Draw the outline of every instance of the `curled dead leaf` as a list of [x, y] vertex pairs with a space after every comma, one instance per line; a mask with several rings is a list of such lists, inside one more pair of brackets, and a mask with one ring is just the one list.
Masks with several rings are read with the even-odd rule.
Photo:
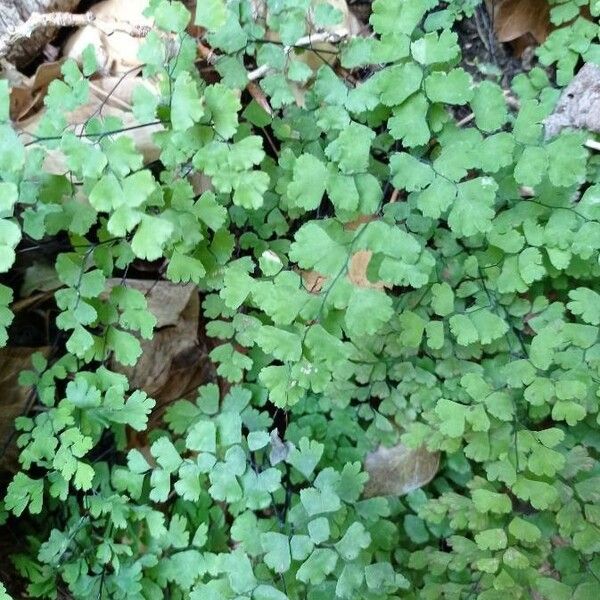
[[381, 446], [374, 451], [368, 454], [365, 460], [365, 468], [369, 475], [369, 480], [366, 485], [364, 495], [368, 497], [393, 495], [401, 496], [424, 486], [432, 480], [438, 471], [440, 458], [439, 453], [432, 453], [422, 447], [417, 449], [411, 449], [401, 443], [390, 448]]
[[10, 92], [10, 114], [13, 121], [20, 121], [37, 112], [41, 108], [43, 99], [51, 82], [61, 76], [60, 70], [63, 61], [56, 61], [52, 62], [47, 62], [40, 65], [33, 76], [24, 79], [18, 84], [12, 86]]
[[549, 5], [546, 0], [504, 0], [496, 1], [486, 0], [488, 10], [493, 17], [494, 29], [499, 42], [513, 42], [521, 38], [531, 36], [532, 40], [540, 44], [546, 39], [550, 30]]

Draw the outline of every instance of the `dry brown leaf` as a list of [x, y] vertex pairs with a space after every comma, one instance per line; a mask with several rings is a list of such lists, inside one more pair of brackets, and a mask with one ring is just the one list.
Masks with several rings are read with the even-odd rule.
[[[129, 128], [139, 124], [130, 111], [134, 89], [140, 85], [146, 86], [153, 94], [158, 92], [150, 81], [137, 77], [137, 72], [132, 72], [124, 77], [106, 77], [94, 81], [90, 88], [90, 99], [88, 103], [67, 114], [68, 121], [78, 133], [89, 118], [96, 116], [112, 116], [120, 118], [123, 122], [124, 128]], [[126, 135], [134, 140], [137, 148], [143, 156], [145, 163], [151, 162], [157, 159], [159, 155], [159, 150], [152, 137], [155, 132], [162, 130], [162, 125], [154, 124], [119, 133], [114, 136]], [[46, 155], [45, 170], [50, 173], [61, 174], [67, 171], [61, 150], [49, 150]], [[45, 108], [31, 117], [17, 124], [19, 130], [33, 135], [37, 130], [39, 124], [45, 113]]]
[[[149, 310], [157, 319], [157, 326], [152, 340], [141, 340], [142, 354], [135, 367], [123, 367], [114, 361], [112, 368], [126, 375], [132, 388], [141, 389], [157, 401], [152, 417], [152, 421], [156, 424], [170, 403], [191, 393], [201, 384], [214, 379], [213, 367], [208, 358], [208, 350], [199, 335], [200, 300], [197, 288], [192, 285], [180, 286], [165, 281], [127, 280], [127, 286], [137, 289], [146, 295]], [[108, 289], [122, 282], [115, 279], [108, 282]]]
[[33, 353], [40, 352], [47, 356], [50, 348], [5, 347], [0, 349], [0, 470], [14, 470], [17, 466], [18, 449], [15, 444], [16, 438], [14, 434], [14, 419], [27, 411], [29, 395], [29, 390], [19, 385], [18, 380], [20, 372], [31, 367], [31, 357]]
[[493, 15], [494, 27], [497, 39], [501, 42], [513, 42], [525, 36], [530, 36], [539, 44], [545, 40], [550, 30], [549, 7], [547, 0], [502, 0], [494, 2], [487, 0], [488, 11]]
[[[80, 61], [83, 51], [90, 44], [94, 47], [99, 66], [104, 74], [120, 74], [128, 71], [133, 67], [142, 65], [137, 56], [140, 47], [143, 42], [143, 38], [137, 38], [117, 30], [109, 36], [91, 25], [80, 29], [71, 35], [64, 47], [63, 56]], [[99, 20], [111, 21], [115, 19], [134, 25], [150, 26], [153, 20], [145, 16], [143, 12], [148, 4], [147, 0], [105, 0], [89, 8]]]
[[[373, 254], [371, 250], [359, 250], [353, 254], [349, 262], [346, 276], [355, 286], [359, 287], [383, 290], [387, 286], [381, 281], [374, 282], [369, 280], [367, 273], [368, 266]], [[311, 293], [319, 294], [327, 280], [325, 276], [314, 271], [302, 271], [301, 273], [305, 287]], [[354, 231], [361, 225], [371, 222], [380, 218], [376, 215], [362, 215], [357, 218], [344, 224], [344, 229]]]
[[593, 64], [585, 64], [569, 85], [565, 88], [557, 105], [552, 114], [545, 120], [545, 132], [547, 137], [552, 137], [558, 134], [564, 128], [580, 129], [600, 133], [600, 67]]
[[367, 276], [367, 272], [368, 266], [373, 254], [371, 250], [360, 250], [352, 255], [348, 270], [348, 278], [353, 284], [359, 287], [375, 289], [384, 289], [384, 283], [380, 281], [376, 282], [370, 281]]
[[440, 457], [439, 453], [431, 453], [424, 448], [414, 449], [408, 448], [401, 443], [391, 448], [380, 447], [368, 454], [365, 460], [365, 468], [369, 475], [369, 480], [366, 485], [364, 493], [366, 497], [385, 496], [389, 495], [400, 496], [422, 487], [429, 483], [437, 473]]
[[49, 84], [55, 79], [61, 76], [60, 69], [63, 61], [57, 61], [55, 62], [47, 62], [40, 65], [33, 76], [25, 79], [17, 85], [11, 86], [10, 99], [10, 113], [12, 121], [21, 121], [31, 114], [36, 112], [41, 108], [43, 99], [47, 91]]
[[[326, 27], [315, 27], [312, 22], [312, 10], [307, 16], [309, 26], [308, 35], [327, 32], [342, 37], [353, 37], [364, 33], [366, 29], [365, 25], [361, 23], [350, 9], [346, 0], [325, 0], [331, 5], [342, 13], [343, 17], [339, 24]], [[311, 44], [302, 49], [295, 49], [289, 53], [293, 59], [306, 63], [314, 73], [325, 63], [333, 65], [337, 62], [339, 49], [335, 44], [319, 41]], [[268, 16], [268, 11], [265, 0], [252, 0], [252, 12], [257, 22], [266, 27]], [[291, 88], [298, 106], [304, 106], [304, 99], [305, 91], [304, 86], [294, 83]], [[266, 28], [265, 39], [275, 42], [280, 42], [279, 33]]]

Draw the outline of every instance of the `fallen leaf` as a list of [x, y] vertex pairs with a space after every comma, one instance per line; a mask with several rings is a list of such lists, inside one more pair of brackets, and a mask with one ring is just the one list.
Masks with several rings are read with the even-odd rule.
[[[77, 133], [84, 127], [87, 120], [93, 116], [111, 117], [118, 117], [123, 123], [123, 130], [139, 125], [131, 111], [132, 97], [134, 89], [140, 85], [147, 87], [151, 92], [157, 94], [157, 89], [149, 80], [138, 77], [136, 72], [131, 72], [123, 77], [107, 77], [93, 81], [90, 87], [90, 100], [84, 105], [65, 115], [69, 123]], [[145, 164], [157, 159], [160, 152], [153, 140], [153, 133], [162, 130], [161, 124], [151, 124], [144, 127], [139, 127], [115, 134], [115, 138], [123, 134], [133, 139], [138, 150], [143, 156]], [[61, 150], [48, 150], [44, 165], [47, 172], [57, 174], [64, 174], [67, 170]], [[17, 128], [22, 132], [34, 135], [45, 113], [44, 108], [31, 117], [17, 124]], [[31, 144], [29, 148], [34, 148], [37, 144]]]
[[[113, 360], [112, 368], [128, 377], [132, 389], [142, 389], [157, 402], [150, 421], [158, 426], [163, 413], [169, 404], [176, 400], [195, 393], [197, 386], [216, 379], [213, 366], [208, 357], [209, 351], [199, 333], [200, 298], [197, 288], [192, 285], [181, 286], [164, 281], [128, 280], [127, 286], [137, 289], [146, 295], [149, 310], [158, 320], [152, 340], [141, 340], [142, 354], [135, 367], [124, 367]], [[121, 283], [121, 279], [108, 280], [108, 289]]]
[[34, 348], [22, 347], [5, 347], [0, 349], [0, 470], [9, 470], [14, 471], [18, 465], [17, 461], [18, 453], [14, 425], [14, 419], [26, 413], [29, 407], [30, 390], [19, 385], [18, 380], [20, 372], [31, 367], [31, 355], [38, 351], [48, 357], [49, 347]]
[[55, 79], [61, 76], [60, 70], [63, 61], [58, 61], [54, 62], [47, 62], [40, 65], [33, 76], [24, 79], [18, 84], [11, 86], [10, 95], [10, 113], [12, 121], [20, 121], [33, 114], [39, 111], [42, 106], [42, 102], [50, 83]]
[[[114, 75], [124, 73], [133, 67], [140, 66], [141, 62], [138, 58], [138, 52], [144, 38], [133, 37], [117, 29], [109, 35], [92, 26], [86, 26], [73, 33], [66, 42], [63, 51], [63, 56], [80, 61], [84, 49], [91, 44], [96, 52], [96, 57], [102, 73], [106, 75]], [[99, 20], [111, 21], [116, 19], [134, 25], [150, 26], [153, 20], [142, 14], [148, 4], [147, 0], [105, 0], [92, 6], [89, 11], [94, 13]]]
[[545, 131], [546, 137], [552, 137], [558, 134], [562, 129], [569, 128], [588, 130], [593, 132], [600, 133], [600, 66], [592, 64], [585, 64], [564, 91], [552, 114], [545, 120]]
[[492, 17], [496, 36], [499, 42], [513, 42], [525, 36], [530, 36], [539, 44], [544, 42], [550, 30], [549, 7], [547, 0], [502, 0], [498, 1], [486, 0], [488, 10]]
[[365, 460], [365, 468], [369, 475], [369, 479], [364, 492], [366, 497], [395, 495], [393, 496], [401, 496], [424, 486], [432, 480], [438, 471], [440, 457], [439, 453], [431, 453], [424, 448], [412, 449], [401, 444], [388, 448], [381, 446], [374, 451], [368, 454]]
[[[374, 282], [368, 279], [367, 272], [368, 266], [373, 254], [371, 250], [359, 250], [353, 254], [349, 262], [346, 276], [355, 286], [359, 287], [383, 290], [387, 286], [381, 281]], [[305, 287], [310, 293], [319, 294], [328, 278], [314, 271], [301, 271]], [[348, 221], [344, 226], [344, 229], [354, 231], [361, 225], [378, 219], [378, 215], [362, 215], [352, 221]]]
[[21, 298], [29, 298], [34, 291], [48, 292], [58, 289], [64, 285], [59, 279], [55, 267], [47, 262], [34, 261], [33, 264], [25, 269], [24, 280], [20, 290], [20, 294]]
[[[310, 10], [307, 16], [308, 28], [308, 35], [327, 32], [342, 37], [352, 37], [360, 35], [368, 31], [367, 27], [362, 23], [358, 19], [350, 9], [346, 0], [326, 0], [326, 2], [342, 13], [342, 18], [338, 24], [317, 28], [313, 23], [313, 9]], [[312, 43], [300, 49], [295, 49], [290, 52], [290, 56], [295, 60], [306, 63], [314, 73], [325, 63], [333, 65], [337, 62], [339, 49], [337, 45], [321, 41]], [[251, 8], [254, 19], [257, 23], [266, 28], [265, 39], [274, 42], [280, 42], [280, 37], [278, 32], [268, 29], [267, 25], [268, 17], [268, 8], [265, 0], [252, 0]], [[298, 106], [304, 106], [305, 87], [299, 84], [289, 84]]]

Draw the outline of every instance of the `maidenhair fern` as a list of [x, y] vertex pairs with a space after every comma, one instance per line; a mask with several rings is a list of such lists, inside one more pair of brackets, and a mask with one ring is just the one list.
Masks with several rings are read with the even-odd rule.
[[[89, 82], [72, 60], [62, 65], [63, 79], [50, 84], [44, 117], [34, 138], [16, 135], [4, 109], [0, 135], [0, 272], [10, 271], [20, 240], [67, 235], [71, 248], [56, 257], [58, 328], [65, 334], [64, 354], [49, 362], [38, 356], [21, 381], [36, 390], [39, 410], [18, 420], [21, 471], [13, 478], [3, 503], [7, 512], [53, 524], [28, 538], [29, 551], [13, 557], [32, 597], [55, 598], [60, 588], [75, 598], [222, 600], [441, 598], [592, 598], [600, 580], [599, 442], [600, 326], [600, 196], [598, 158], [585, 148], [586, 133], [570, 131], [546, 141], [542, 123], [560, 96], [541, 67], [514, 78], [514, 108], [494, 81], [475, 82], [460, 66], [460, 47], [444, 5], [434, 0], [375, 0], [370, 21], [375, 35], [340, 41], [340, 72], [322, 52], [292, 47], [308, 33], [307, 10], [316, 31], [332, 25], [341, 15], [324, 1], [267, 0], [267, 22], [256, 21], [251, 0], [200, 0], [195, 17], [221, 82], [208, 84], [197, 75], [198, 41], [185, 32], [191, 16], [180, 2], [152, 1], [157, 28], [143, 43], [144, 76], [157, 82], [158, 96], [140, 87], [132, 107], [140, 126], [161, 125], [154, 137], [160, 159], [147, 167], [119, 118], [93, 116], [79, 133], [68, 127], [65, 114], [88, 100]], [[126, 448], [125, 427], [144, 430], [154, 401], [105, 366], [108, 357], [134, 366], [156, 323], [142, 294], [126, 286], [127, 267], [136, 259], [164, 261], [167, 280], [194, 283], [202, 290], [208, 334], [219, 342], [210, 355], [228, 389], [202, 385], [195, 401], [180, 400], [167, 409], [164, 429], [149, 431], [148, 452]], [[376, 446], [400, 444], [442, 452], [442, 467], [431, 485], [400, 498], [365, 497], [364, 456]], [[538, 53], [543, 64], [556, 67], [558, 86], [567, 84], [580, 60], [597, 61], [599, 44], [598, 3], [554, 2], [551, 16], [558, 26]], [[246, 95], [248, 63], [263, 69], [256, 81], [273, 112]], [[0, 285], [0, 342], [6, 343], [12, 290]], [[199, 171], [211, 179], [212, 189], [196, 195], [186, 176]], [[50, 151], [64, 157], [64, 175], [45, 173], [44, 160]], [[470, 127], [457, 124], [457, 106], [474, 114]], [[116, 447], [110, 461], [96, 449], [109, 438]], [[107, 292], [107, 279], [117, 276], [124, 280]], [[314, 73], [306, 54], [320, 62]], [[95, 70], [88, 55], [85, 74]]]

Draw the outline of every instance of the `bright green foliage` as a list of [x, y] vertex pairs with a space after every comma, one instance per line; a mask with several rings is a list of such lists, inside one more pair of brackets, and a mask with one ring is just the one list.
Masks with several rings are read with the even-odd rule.
[[[462, 67], [454, 21], [472, 13], [478, 1], [375, 0], [371, 20], [374, 35], [340, 43], [342, 66], [362, 68], [356, 84], [343, 81], [327, 63], [312, 71], [290, 47], [307, 33], [307, 13], [320, 27], [337, 22], [341, 14], [325, 1], [267, 0], [268, 28], [282, 43], [268, 43], [252, 1], [199, 0], [194, 19], [214, 53], [221, 82], [208, 84], [197, 75], [194, 40], [184, 31], [192, 17], [180, 2], [153, 0], [149, 9], [162, 33], [150, 32], [140, 51], [145, 75], [157, 80], [158, 95], [140, 86], [132, 99], [139, 128], [160, 120], [164, 129], [155, 135], [159, 159], [150, 166], [116, 119], [95, 117], [80, 136], [69, 130], [63, 113], [86, 102], [95, 61], [87, 54], [82, 71], [70, 60], [50, 89], [38, 135], [27, 147], [8, 122], [6, 87], [0, 89], [0, 273], [11, 273], [22, 240], [62, 240], [54, 267], [62, 287], [55, 292], [61, 343], [48, 361], [37, 354], [20, 381], [35, 392], [36, 410], [16, 420], [21, 469], [10, 482], [0, 513], [38, 519], [22, 538], [26, 551], [12, 558], [31, 596], [147, 600], [425, 599], [590, 598], [600, 578], [599, 452], [600, 196], [598, 160], [584, 145], [587, 134], [573, 131], [545, 140], [543, 123], [560, 94], [541, 68], [512, 81], [521, 108], [508, 108], [502, 88], [492, 80], [477, 82]], [[220, 380], [200, 387], [195, 400], [181, 399], [169, 406], [161, 428], [148, 432], [147, 449], [128, 449], [126, 429], [145, 430], [155, 401], [106, 366], [109, 358], [133, 368], [157, 324], [142, 294], [126, 285], [132, 263], [155, 261], [165, 279], [199, 287], [207, 335], [217, 341], [209, 354]], [[598, 24], [584, 17], [600, 13], [598, 1], [551, 0], [555, 28], [538, 52], [543, 65], [556, 65], [558, 87], [568, 83], [579, 60], [598, 61]], [[367, 451], [400, 443], [441, 453], [440, 470], [431, 485], [400, 498], [365, 497]], [[274, 111], [271, 116], [254, 101], [245, 107], [248, 64], [266, 67], [258, 82]], [[14, 291], [0, 284], [0, 344], [7, 344]], [[49, 151], [64, 154], [66, 174], [44, 174], [44, 158]], [[210, 177], [212, 189], [196, 196], [187, 174]], [[474, 121], [459, 127], [452, 115], [463, 105]], [[296, 102], [298, 82], [306, 87], [302, 104]], [[176, 37], [181, 52], [170, 55]]]

